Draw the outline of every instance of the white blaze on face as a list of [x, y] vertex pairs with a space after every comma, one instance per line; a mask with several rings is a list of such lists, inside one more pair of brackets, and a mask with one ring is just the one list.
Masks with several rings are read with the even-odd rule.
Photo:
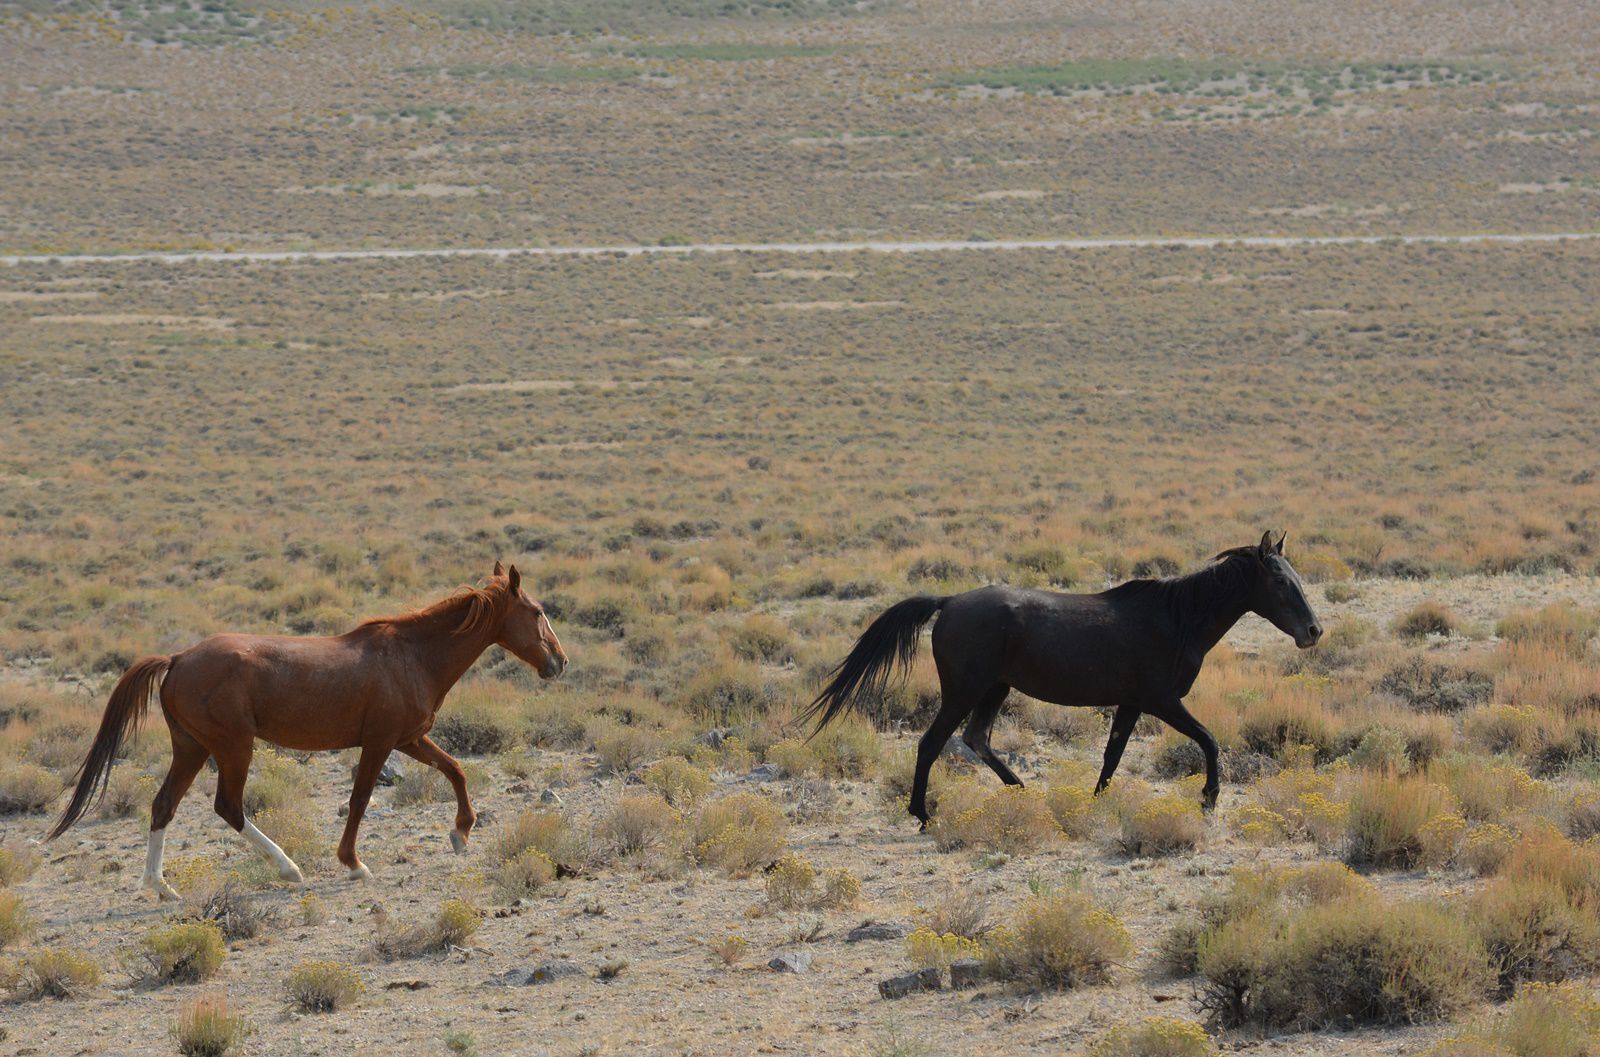
[[242, 834], [259, 852], [276, 866], [282, 879], [298, 883], [303, 880], [303, 875], [295, 863], [269, 838], [258, 829], [250, 820], [246, 819]]

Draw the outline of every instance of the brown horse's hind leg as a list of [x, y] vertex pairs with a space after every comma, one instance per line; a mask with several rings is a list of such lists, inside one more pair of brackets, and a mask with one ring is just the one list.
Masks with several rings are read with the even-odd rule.
[[152, 803], [147, 861], [141, 884], [154, 890], [160, 900], [176, 900], [180, 895], [164, 881], [163, 868], [165, 832], [180, 802], [209, 755], [208, 751], [188, 733], [169, 721], [173, 752], [173, 759], [168, 772]]
[[455, 828], [450, 835], [453, 849], [459, 853], [465, 851], [469, 834], [475, 824], [476, 816], [469, 799], [464, 772], [459, 763], [428, 737], [424, 736], [411, 744], [399, 746], [399, 751], [441, 772], [451, 784], [457, 799], [457, 812]]
[[218, 777], [215, 809], [220, 816], [277, 868], [281, 879], [298, 884], [303, 882], [303, 873], [279, 846], [257, 828], [245, 815], [243, 809], [243, 794], [253, 750], [253, 738], [241, 749], [225, 752], [214, 753], [218, 766]]
[[369, 744], [363, 747], [356, 769], [345, 828], [337, 852], [337, 859], [350, 870], [350, 879], [358, 880], [370, 877], [370, 871], [355, 854], [355, 841], [358, 830], [383, 764], [392, 750], [388, 745]]

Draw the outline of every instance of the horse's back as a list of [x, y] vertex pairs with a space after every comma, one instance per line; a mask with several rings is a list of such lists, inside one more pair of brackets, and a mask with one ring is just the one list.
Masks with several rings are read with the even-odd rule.
[[348, 637], [322, 638], [227, 633], [214, 635], [174, 656], [162, 693], [163, 706], [204, 742], [207, 732], [246, 723], [258, 737], [294, 748], [330, 748], [358, 744], [362, 707], [386, 678], [359, 642]]
[[1039, 699], [1062, 704], [1114, 705], [1141, 694], [1152, 664], [1170, 648], [1163, 635], [1113, 592], [1082, 594], [993, 585], [951, 597], [933, 630], [933, 647], [942, 667], [970, 671], [979, 682], [990, 678]]

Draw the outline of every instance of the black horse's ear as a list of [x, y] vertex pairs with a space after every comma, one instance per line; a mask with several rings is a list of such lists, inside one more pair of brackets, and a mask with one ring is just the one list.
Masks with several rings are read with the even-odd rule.
[[509, 589], [514, 595], [520, 588], [520, 574], [514, 564], [509, 567], [508, 573]]
[[493, 575], [497, 577], [501, 576], [505, 574], [505, 570], [501, 562], [497, 559], [494, 564]]
[[1281, 532], [1274, 548], [1276, 554], [1281, 555], [1283, 554], [1285, 539], [1286, 541], [1286, 532]]
[[1258, 552], [1260, 556], [1264, 558], [1268, 556], [1273, 552], [1272, 535], [1270, 529], [1263, 534], [1258, 547]]

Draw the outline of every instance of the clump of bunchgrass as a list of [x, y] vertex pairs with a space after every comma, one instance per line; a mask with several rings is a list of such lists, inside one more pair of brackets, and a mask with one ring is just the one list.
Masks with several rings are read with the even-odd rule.
[[605, 853], [615, 857], [633, 856], [662, 847], [669, 843], [679, 824], [678, 814], [668, 802], [655, 795], [632, 794], [621, 797], [597, 827], [597, 837]]
[[787, 841], [787, 823], [779, 806], [765, 797], [752, 793], [738, 793], [726, 798], [702, 804], [692, 821], [689, 834], [691, 856], [699, 863], [715, 868], [732, 877], [744, 876], [772, 862], [782, 853]]
[[330, 1013], [353, 1004], [365, 990], [365, 984], [360, 975], [351, 965], [329, 961], [307, 961], [295, 966], [284, 979], [284, 988], [289, 1001], [299, 1011], [307, 1013]]
[[1099, 1038], [1088, 1050], [1088, 1057], [1211, 1057], [1218, 1052], [1216, 1045], [1201, 1025], [1183, 1019], [1159, 1016], [1151, 1016], [1139, 1022], [1120, 1025]]
[[1108, 981], [1114, 968], [1131, 952], [1131, 937], [1121, 921], [1086, 895], [1069, 887], [1030, 896], [1017, 910], [1011, 921], [990, 931], [982, 942], [988, 972], [997, 979], [1053, 988], [1065, 988]]
[[448, 899], [433, 919], [415, 924], [402, 926], [381, 925], [374, 943], [375, 953], [385, 961], [423, 956], [465, 946], [477, 932], [482, 922], [482, 913], [462, 899]]
[[942, 798], [930, 828], [937, 846], [944, 850], [960, 848], [1014, 854], [1035, 850], [1059, 836], [1061, 832], [1044, 794], [1038, 790], [1021, 786], [1003, 786], [988, 793], [972, 805], [968, 794], [980, 786], [974, 783], [960, 783]]
[[1194, 849], [1205, 835], [1205, 820], [1200, 805], [1191, 798], [1173, 795], [1161, 795], [1150, 798], [1126, 819], [1122, 833], [1122, 844], [1131, 855], [1160, 855]]
[[1459, 813], [1455, 799], [1445, 786], [1416, 776], [1385, 774], [1366, 774], [1357, 782], [1348, 811], [1346, 860], [1351, 864], [1406, 868], [1417, 865], [1423, 857], [1422, 829], [1436, 816]]
[[24, 998], [68, 998], [85, 992], [99, 983], [102, 973], [99, 964], [86, 952], [76, 949], [47, 947], [33, 949], [25, 953], [12, 984], [13, 989]]
[[0, 889], [0, 951], [25, 939], [34, 931], [35, 923], [18, 894]]
[[713, 786], [710, 775], [704, 770], [680, 756], [669, 756], [652, 765], [644, 773], [644, 783], [646, 788], [658, 793], [667, 804], [680, 808], [689, 807], [708, 796]]
[[145, 963], [145, 977], [159, 983], [195, 983], [211, 978], [220, 970], [227, 954], [222, 928], [215, 921], [188, 921], [154, 929], [144, 935], [140, 944], [140, 953]]
[[1391, 625], [1391, 630], [1398, 636], [1405, 639], [1422, 639], [1431, 635], [1448, 636], [1457, 633], [1460, 628], [1459, 618], [1444, 605], [1431, 601], [1423, 601], [1397, 617]]
[[171, 1029], [172, 1038], [181, 1057], [223, 1057], [238, 1048], [252, 1031], [244, 1017], [231, 1013], [226, 995], [204, 995], [183, 1005], [177, 1021]]

